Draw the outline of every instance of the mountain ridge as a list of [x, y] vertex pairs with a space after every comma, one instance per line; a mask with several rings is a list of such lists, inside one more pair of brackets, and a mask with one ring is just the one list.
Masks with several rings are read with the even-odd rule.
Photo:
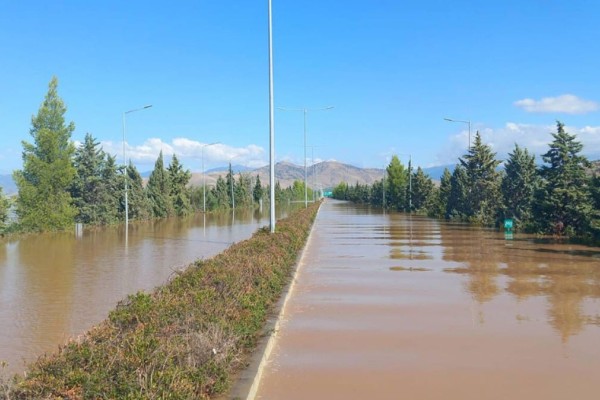
[[[381, 180], [385, 169], [375, 168], [362, 168], [337, 161], [324, 161], [307, 167], [307, 181], [309, 187], [326, 188], [331, 188], [343, 182], [353, 185], [357, 183], [362, 185], [367, 184], [371, 185], [377, 180]], [[282, 161], [275, 164], [275, 178], [283, 188], [292, 185], [295, 180], [304, 181], [304, 166], [297, 165], [286, 161]], [[207, 171], [205, 175], [201, 172], [193, 172], [190, 181], [190, 185], [201, 186], [205, 179], [207, 186], [213, 186], [219, 176], [226, 177], [228, 166], [214, 168]], [[233, 167], [235, 176], [240, 173], [254, 177], [258, 175], [263, 185], [267, 185], [269, 181], [269, 164], [259, 168], [254, 169], [238, 166]], [[17, 188], [10, 174], [0, 175], [0, 185], [3, 189], [4, 195], [13, 195], [17, 194]], [[454, 165], [426, 168], [422, 169], [435, 180], [439, 180], [444, 168], [454, 170]], [[150, 172], [141, 174], [146, 180]]]

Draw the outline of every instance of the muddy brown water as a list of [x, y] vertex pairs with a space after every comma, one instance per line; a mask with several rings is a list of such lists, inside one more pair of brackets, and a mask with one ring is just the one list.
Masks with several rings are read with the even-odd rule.
[[501, 232], [400, 214], [386, 214], [340, 202], [328, 201], [320, 210], [270, 357], [259, 386], [258, 399], [597, 399], [600, 392], [600, 248], [542, 241], [520, 234], [508, 236]]
[[[123, 227], [112, 227], [85, 232], [80, 239], [71, 233], [35, 235], [7, 242], [0, 242], [0, 361], [6, 361], [10, 364], [4, 373], [22, 372], [25, 361], [29, 361], [46, 352], [53, 352], [70, 338], [75, 337], [105, 318], [118, 301], [139, 290], [150, 290], [167, 281], [172, 274], [197, 259], [208, 258], [224, 250], [233, 243], [249, 238], [258, 228], [269, 224], [268, 208], [263, 213], [237, 209], [234, 217], [231, 212], [215, 215], [198, 215], [184, 219], [168, 219], [152, 222], [131, 224], [126, 241]], [[289, 208], [280, 208], [278, 217], [286, 216]]]

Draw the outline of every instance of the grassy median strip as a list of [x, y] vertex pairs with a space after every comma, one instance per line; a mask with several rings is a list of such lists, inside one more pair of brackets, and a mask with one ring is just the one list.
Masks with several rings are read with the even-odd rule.
[[108, 319], [89, 331], [81, 338], [62, 347], [57, 354], [43, 356], [29, 367], [26, 378], [16, 377], [3, 397], [14, 399], [36, 398], [47, 399], [163, 399], [210, 398], [227, 390], [232, 376], [244, 366], [246, 357], [255, 346], [270, 309], [276, 302], [290, 278], [299, 252], [305, 243], [319, 205], [314, 204], [278, 222], [274, 235], [264, 228], [259, 230], [248, 240], [232, 245], [229, 249], [211, 259], [197, 262], [152, 293], [139, 292], [130, 296], [110, 312]]

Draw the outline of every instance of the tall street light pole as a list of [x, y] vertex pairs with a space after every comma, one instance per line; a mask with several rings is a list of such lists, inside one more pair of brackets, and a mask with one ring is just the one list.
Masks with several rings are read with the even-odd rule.
[[269, 70], [269, 108], [270, 156], [270, 232], [274, 234], [276, 225], [275, 216], [275, 175], [274, 164], [275, 160], [274, 137], [274, 105], [273, 72], [272, 32], [272, 1], [268, 0], [268, 48]]
[[314, 149], [320, 146], [313, 145], [309, 145], [311, 146], [307, 146], [307, 147], [311, 148], [311, 160], [312, 166], [311, 164], [313, 175], [313, 203], [317, 200], [319, 196], [317, 194], [318, 186], [318, 182], [316, 165], [314, 157]]
[[234, 174], [232, 166], [232, 160], [237, 157], [239, 156], [239, 154], [235, 156], [234, 156], [229, 159], [229, 165], [231, 176], [231, 185], [232, 207], [233, 211], [235, 211], [235, 203], [234, 184]]
[[204, 168], [204, 148], [210, 146], [218, 144], [220, 144], [220, 142], [215, 142], [208, 144], [204, 144], [201, 148], [202, 169], [203, 179], [203, 213], [207, 212], [206, 211], [206, 174]]
[[285, 111], [302, 111], [304, 118], [304, 130], [303, 128], [304, 134], [304, 181], [305, 203], [305, 209], [308, 205], [307, 186], [307, 161], [306, 163], [307, 156], [306, 152], [307, 152], [307, 128], [306, 124], [307, 118], [307, 111], [325, 111], [330, 110], [334, 108], [334, 106], [329, 106], [322, 108], [290, 108], [278, 107], [278, 109]]
[[469, 120], [457, 120], [449, 118], [444, 118], [445, 121], [452, 122], [463, 123], [468, 124], [468, 150], [470, 150], [471, 144], [471, 121]]
[[127, 166], [125, 149], [126, 123], [126, 114], [132, 113], [138, 111], [144, 110], [152, 107], [152, 105], [147, 105], [140, 108], [134, 109], [124, 112], [122, 116], [123, 134], [123, 162], [125, 167], [124, 171], [125, 189], [124, 199], [125, 201], [125, 225], [127, 231], [129, 218], [128, 205], [128, 187]]

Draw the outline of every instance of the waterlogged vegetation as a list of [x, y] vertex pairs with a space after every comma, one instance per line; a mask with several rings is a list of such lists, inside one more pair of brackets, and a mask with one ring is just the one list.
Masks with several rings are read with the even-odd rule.
[[505, 219], [513, 219], [515, 230], [560, 236], [600, 239], [600, 177], [591, 170], [591, 164], [581, 153], [583, 146], [574, 135], [569, 134], [561, 122], [557, 122], [557, 132], [552, 134], [552, 141], [547, 152], [541, 156], [544, 163], [540, 167], [536, 166], [535, 156], [516, 144], [513, 151], [505, 161], [503, 170], [498, 169], [502, 161], [497, 159], [490, 146], [483, 143], [479, 131], [468, 153], [461, 157], [452, 173], [446, 168], [438, 188], [419, 167], [415, 173], [409, 165], [406, 169], [396, 155], [386, 169], [386, 177], [370, 186], [357, 184], [353, 186], [341, 182], [332, 192], [335, 198], [397, 210], [415, 212], [449, 220], [467, 222], [485, 226], [501, 226]]
[[256, 344], [270, 308], [277, 301], [283, 288], [288, 282], [298, 254], [305, 242], [319, 206], [317, 202], [278, 222], [276, 233], [270, 234], [267, 229], [260, 230], [249, 239], [234, 245], [216, 257], [205, 261], [198, 261], [185, 271], [174, 276], [170, 282], [151, 293], [140, 292], [130, 296], [112, 311], [107, 319], [84, 335], [61, 347], [58, 353], [44, 356], [31, 365], [25, 377], [19, 376], [1, 382], [0, 399], [58, 398], [79, 399], [114, 398], [148, 399], [155, 398], [171, 398], [175, 399], [208, 398], [224, 393], [230, 385], [233, 374], [244, 366], [246, 357]]
[[[166, 166], [161, 151], [146, 185], [134, 164], [118, 165], [115, 156], [105, 153], [96, 138], [88, 132], [82, 144], [77, 148], [71, 138], [75, 128], [74, 122], [66, 123], [65, 118], [67, 107], [58, 94], [58, 79], [53, 77], [45, 98], [36, 115], [32, 117], [30, 133], [33, 143], [23, 141], [23, 169], [15, 171], [13, 176], [19, 190], [15, 200], [17, 220], [9, 223], [9, 201], [0, 189], [0, 235], [17, 232], [35, 232], [71, 229], [76, 222], [88, 225], [104, 225], [117, 223], [125, 219], [125, 189], [127, 185], [129, 220], [144, 220], [189, 215], [198, 211], [210, 211], [227, 209], [233, 207], [252, 207], [263, 201], [268, 203], [269, 187], [263, 187], [259, 178], [240, 173], [236, 179], [230, 164], [225, 178], [219, 177], [214, 187], [206, 188], [190, 185], [191, 174], [180, 162], [176, 155], [172, 156], [170, 163]], [[275, 200], [283, 202], [304, 199], [304, 182], [295, 182], [292, 187], [282, 189], [278, 183], [275, 188]]]

